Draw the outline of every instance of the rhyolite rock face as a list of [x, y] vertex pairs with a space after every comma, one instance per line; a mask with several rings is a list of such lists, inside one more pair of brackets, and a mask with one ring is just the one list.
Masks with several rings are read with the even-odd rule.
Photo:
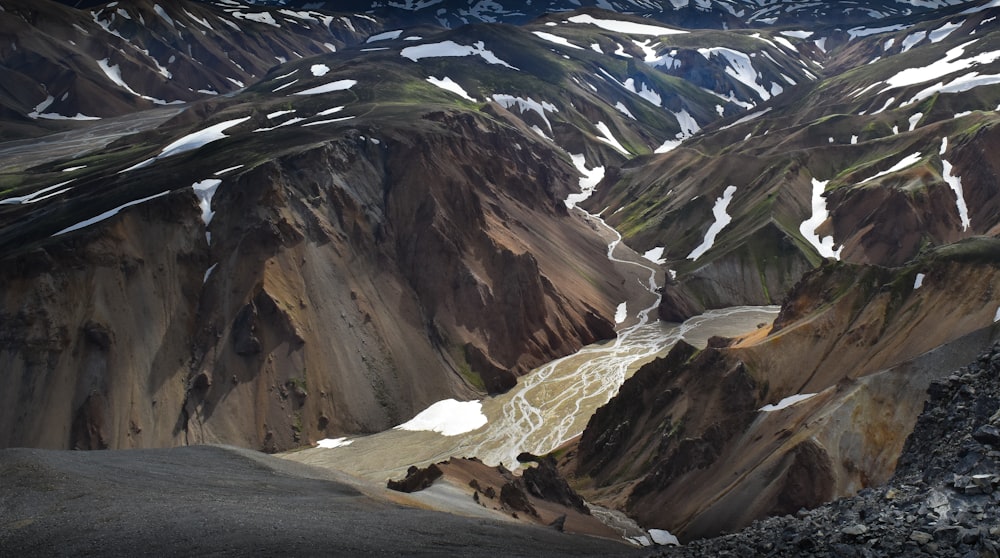
[[896, 470], [886, 484], [860, 490], [859, 494], [812, 509], [757, 521], [742, 531], [715, 538], [692, 541], [685, 547], [664, 552], [664, 556], [746, 555], [775, 556], [971, 556], [995, 556], [1000, 550], [1000, 491], [1000, 444], [977, 434], [1000, 425], [1000, 346], [994, 345], [968, 364], [949, 373], [944, 369], [928, 387], [926, 404], [904, 446]]
[[[516, 130], [491, 118], [461, 112], [433, 111], [398, 125], [365, 132], [382, 138], [375, 144], [356, 129], [283, 151], [220, 179], [208, 236], [191, 188], [185, 188], [74, 234], [40, 242], [38, 247], [13, 256], [3, 271], [2, 331], [4, 372], [11, 389], [4, 390], [2, 446], [24, 445], [60, 448], [142, 447], [217, 441], [276, 452], [328, 436], [379, 431], [400, 424], [437, 400], [502, 391], [532, 367], [614, 334], [610, 317], [622, 283], [606, 257], [606, 240], [561, 203], [577, 182], [569, 161], [540, 143], [529, 150]], [[177, 184], [159, 170], [148, 172], [149, 186]]]
[[[792, 513], [886, 482], [892, 475], [906, 439], [923, 407], [926, 386], [974, 354], [991, 339], [995, 309], [1000, 302], [991, 295], [1000, 279], [995, 255], [996, 239], [977, 239], [934, 252], [909, 268], [894, 269], [831, 263], [809, 274], [793, 289], [773, 325], [734, 340], [713, 339], [703, 351], [680, 342], [669, 354], [646, 365], [624, 384], [616, 397], [595, 413], [579, 441], [576, 455], [564, 463], [564, 473], [578, 475], [578, 488], [589, 500], [626, 510], [644, 526], [667, 529], [686, 541], [740, 529], [757, 518]], [[956, 301], [951, 293], [975, 283], [978, 295]], [[991, 440], [989, 426], [975, 431], [982, 440]], [[915, 278], [918, 269], [926, 275], [919, 285]]]

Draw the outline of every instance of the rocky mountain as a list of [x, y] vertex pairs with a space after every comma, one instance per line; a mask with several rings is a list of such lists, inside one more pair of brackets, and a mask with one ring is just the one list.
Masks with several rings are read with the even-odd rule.
[[[588, 490], [583, 493], [591, 501], [623, 507], [644, 525], [665, 529], [687, 540], [738, 530], [759, 517], [793, 513], [889, 480], [906, 438], [923, 407], [923, 393], [930, 383], [974, 356], [995, 334], [997, 244], [993, 238], [959, 243], [929, 254], [911, 267], [896, 269], [842, 263], [828, 264], [807, 275], [790, 294], [774, 324], [736, 340], [714, 339], [703, 352], [681, 342], [666, 357], [650, 362], [625, 383], [617, 396], [594, 415], [580, 439], [575, 459], [566, 467]], [[950, 298], [955, 291], [969, 292], [968, 284], [975, 290], [963, 303]]]
[[665, 556], [692, 556], [744, 554], [767, 556], [811, 556], [832, 553], [845, 556], [885, 556], [916, 555], [945, 556], [990, 555], [998, 553], [998, 508], [994, 492], [1000, 480], [997, 475], [997, 450], [1000, 440], [997, 434], [999, 395], [997, 377], [998, 347], [994, 345], [976, 358], [930, 384], [927, 403], [905, 443], [896, 471], [884, 486], [862, 489], [857, 495], [811, 509], [757, 522], [744, 531], [713, 539], [696, 541], [682, 549], [674, 549]]
[[869, 24], [961, 4], [961, 0], [885, 0], [861, 3], [852, 1], [808, 2], [761, 0], [537, 0], [530, 2], [513, 2], [470, 0], [397, 1], [385, 0], [340, 0], [336, 2], [305, 0], [253, 0], [255, 4], [264, 5], [335, 9], [371, 13], [390, 21], [413, 25], [414, 21], [452, 27], [478, 22], [523, 24], [548, 13], [571, 12], [582, 8], [591, 7], [647, 18], [688, 28], [713, 28], [717, 29], [797, 24], [813, 25], [834, 22], [840, 25]]
[[66, 128], [69, 121], [91, 121], [166, 105], [176, 105], [233, 92], [257, 81], [271, 68], [284, 62], [331, 51], [359, 42], [381, 28], [379, 21], [369, 16], [298, 10], [267, 10], [236, 3], [207, 4], [185, 0], [160, 4], [151, 0], [103, 3], [88, 9], [74, 9], [49, 1], [4, 0], [0, 7], [0, 69], [5, 77], [0, 93], [0, 117], [4, 121], [2, 141], [37, 135]]
[[[659, 299], [659, 317], [671, 322], [732, 305], [782, 304], [776, 321], [735, 339], [714, 338], [703, 351], [682, 342], [636, 372], [574, 442], [552, 456], [584, 498], [689, 541], [742, 528], [763, 517], [794, 513], [889, 482], [924, 404], [926, 389], [994, 340], [1000, 312], [996, 128], [1000, 99], [1000, 6], [994, 1], [779, 2], [724, 0], [690, 2], [538, 2], [514, 10], [495, 2], [338, 2], [334, 12], [324, 2], [0, 2], [0, 343], [0, 447], [104, 449], [223, 443], [272, 452], [393, 428], [442, 398], [473, 399], [507, 390], [534, 367], [615, 335], [638, 291]], [[669, 278], [660, 290], [635, 282], [609, 248], [620, 238]]]

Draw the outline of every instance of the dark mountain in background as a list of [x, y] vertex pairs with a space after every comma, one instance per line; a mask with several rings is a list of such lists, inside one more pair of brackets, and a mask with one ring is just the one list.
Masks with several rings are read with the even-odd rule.
[[69, 2], [0, 0], [0, 375], [0, 446], [95, 449], [222, 443], [275, 452], [329, 437], [377, 432], [405, 421], [437, 400], [501, 393], [534, 367], [614, 334], [616, 305], [640, 288], [606, 257], [610, 233], [577, 207], [603, 219], [666, 274], [660, 317], [671, 322], [727, 305], [782, 304], [778, 320], [736, 340], [715, 339], [702, 352], [683, 344], [639, 370], [560, 458], [561, 469], [588, 499], [690, 540], [844, 497], [889, 480], [933, 381], [971, 358], [995, 337], [1000, 305], [997, 111], [1000, 107], [1000, 6], [995, 2], [544, 2], [504, 7], [503, 2]]

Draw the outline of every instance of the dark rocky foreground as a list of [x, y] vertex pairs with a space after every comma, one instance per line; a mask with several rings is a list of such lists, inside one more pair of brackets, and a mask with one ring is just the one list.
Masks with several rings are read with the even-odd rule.
[[355, 556], [364, 555], [563, 556], [635, 554], [636, 550], [612, 541], [563, 534], [553, 530], [402, 507], [366, 496], [329, 472], [249, 451], [223, 447], [199, 446], [172, 449], [80, 452], [17, 449], [0, 451], [0, 556], [247, 556]]
[[665, 556], [828, 556], [832, 557], [931, 556], [994, 557], [1000, 555], [1000, 379], [1000, 344], [996, 344], [975, 362], [930, 385], [928, 402], [905, 446], [895, 474], [885, 487], [865, 489], [857, 495], [791, 516], [775, 517], [756, 522], [739, 533], [693, 542], [682, 548], [670, 549]]

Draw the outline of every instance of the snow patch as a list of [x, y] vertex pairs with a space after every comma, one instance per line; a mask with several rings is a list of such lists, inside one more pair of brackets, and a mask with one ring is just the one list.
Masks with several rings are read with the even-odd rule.
[[309, 95], [320, 94], [337, 91], [347, 90], [359, 83], [355, 80], [349, 79], [344, 79], [333, 82], [294, 93], [294, 95]]
[[913, 287], [914, 290], [921, 288], [922, 285], [925, 278], [925, 274], [923, 273], [917, 273], [915, 277], [915, 279]]
[[676, 546], [680, 545], [679, 539], [667, 530], [651, 529], [648, 532], [653, 543], [658, 545], [665, 546], [665, 545]]
[[403, 48], [400, 52], [401, 56], [416, 62], [423, 58], [450, 57], [478, 56], [488, 63], [500, 65], [516, 70], [517, 68], [500, 59], [491, 51], [486, 49], [484, 41], [478, 41], [471, 46], [461, 45], [449, 40], [437, 43], [429, 43]]
[[482, 405], [479, 400], [460, 402], [453, 399], [446, 399], [435, 403], [407, 422], [395, 427], [395, 429], [411, 431], [434, 431], [446, 436], [453, 436], [473, 431], [485, 425], [489, 419], [482, 413]]
[[250, 116], [222, 122], [196, 132], [187, 135], [169, 144], [156, 156], [119, 172], [118, 174], [151, 165], [155, 160], [168, 157], [199, 148], [209, 143], [220, 140], [228, 136], [223, 133], [225, 130], [249, 120]]
[[321, 77], [328, 73], [330, 69], [327, 65], [323, 64], [315, 64], [310, 67], [311, 74], [316, 77]]
[[734, 195], [737, 190], [737, 186], [729, 185], [725, 190], [722, 197], [716, 199], [713, 209], [713, 215], [715, 220], [707, 232], [703, 242], [690, 253], [687, 258], [695, 261], [710, 249], [711, 249], [718, 234], [731, 222], [732, 218], [726, 211]]
[[51, 236], [57, 236], [78, 230], [105, 220], [119, 213], [121, 210], [161, 197], [170, 193], [170, 190], [164, 192], [129, 202], [110, 210], [104, 212], [94, 217], [80, 222], [56, 232]]
[[615, 315], [615, 323], [618, 324], [623, 323], [627, 318], [627, 301], [619, 304], [617, 307]]
[[216, 192], [218, 187], [222, 183], [221, 179], [208, 179], [193, 183], [192, 188], [199, 202], [199, 206], [202, 212], [201, 216], [206, 228], [206, 241], [211, 245], [211, 234], [207, 229], [214, 215], [214, 211], [211, 208], [211, 202]]
[[496, 102], [508, 110], [515, 106], [518, 108], [521, 114], [530, 110], [535, 112], [544, 120], [551, 133], [552, 129], [551, 125], [544, 112], [558, 112], [558, 108], [553, 104], [543, 101], [536, 101], [530, 97], [526, 98], [517, 97], [506, 94], [494, 94], [492, 98]]
[[587, 170], [585, 156], [582, 154], [570, 154], [571, 159], [575, 167], [582, 176], [579, 181], [580, 193], [569, 194], [564, 202], [568, 208], [573, 208], [575, 205], [584, 201], [592, 195], [599, 182], [604, 178], [605, 170], [605, 166], [596, 166], [592, 169]]
[[942, 166], [942, 177], [954, 192], [956, 196], [956, 203], [957, 209], [962, 225], [962, 230], [966, 232], [971, 224], [962, 184], [961, 178], [953, 174], [954, 169], [951, 163], [942, 157], [947, 149], [947, 137], [943, 137], [940, 151]]
[[317, 442], [317, 447], [319, 448], [332, 449], [351, 445], [354, 441], [342, 436], [341, 438], [329, 438], [323, 439]]
[[653, 263], [660, 265], [666, 263], [666, 259], [662, 256], [666, 248], [662, 246], [658, 246], [646, 251], [643, 255], [644, 258]]
[[808, 394], [799, 394], [787, 397], [783, 399], [776, 404], [770, 404], [760, 408], [758, 411], [763, 412], [774, 412], [789, 407], [798, 403], [814, 397], [818, 393], [812, 393]]
[[615, 106], [617, 110], [632, 119], [636, 120], [635, 116], [631, 113], [627, 107], [620, 101], [618, 101]]
[[610, 146], [627, 157], [631, 155], [614, 136], [608, 126], [602, 121], [600, 121], [595, 125], [602, 135], [595, 138], [596, 139]]
[[900, 171], [913, 165], [920, 161], [922, 157], [922, 153], [918, 152], [905, 157], [890, 168], [858, 183], [858, 184], [862, 184], [892, 173]]
[[568, 21], [579, 24], [590, 24], [606, 30], [633, 35], [649, 35], [656, 36], [689, 33], [687, 31], [664, 27], [618, 20], [601, 19], [595, 18], [587, 14], [581, 14], [568, 18]]
[[427, 78], [428, 82], [440, 88], [458, 95], [472, 102], [476, 102], [476, 99], [470, 96], [461, 85], [454, 81], [450, 77], [446, 77], [439, 79], [432, 76]]
[[533, 34], [546, 41], [573, 49], [583, 50], [583, 48], [574, 44], [562, 37], [553, 34], [540, 31], [534, 31]]
[[366, 43], [370, 43], [383, 40], [393, 40], [399, 38], [403, 31], [402, 29], [398, 30], [395, 30], [383, 32], [373, 35], [367, 38]]

